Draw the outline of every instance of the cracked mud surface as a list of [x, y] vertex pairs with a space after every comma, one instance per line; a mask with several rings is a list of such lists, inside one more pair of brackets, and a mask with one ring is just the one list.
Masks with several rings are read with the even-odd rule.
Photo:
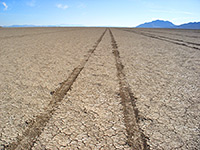
[[[108, 30], [103, 34], [106, 28], [22, 28], [20, 29], [1, 29], [0, 32], [0, 109], [0, 149], [31, 149], [35, 150], [80, 149], [138, 149], [136, 145], [133, 141], [139, 141], [139, 143], [145, 139], [149, 147], [140, 147], [139, 149], [147, 149], [158, 150], [162, 149], [166, 150], [171, 149], [189, 149], [193, 150], [200, 149], [200, 111], [200, 79], [200, 51], [192, 46], [199, 47], [199, 30], [175, 30], [125, 29], [131, 32], [125, 31], [122, 29], [111, 29], [114, 40]], [[171, 42], [146, 36], [139, 33], [149, 34], [164, 39], [170, 39]], [[40, 115], [45, 122], [41, 127], [36, 124], [41, 121], [36, 118]], [[27, 131], [34, 133], [33, 139], [29, 139]], [[176, 44], [178, 38], [180, 43], [188, 44], [190, 47]], [[68, 81], [72, 82], [66, 91], [64, 86], [68, 84]], [[36, 122], [35, 129], [30, 127]], [[5, 147], [14, 143], [14, 147]], [[125, 105], [126, 100], [131, 105]], [[22, 138], [22, 143], [18, 140]], [[77, 75], [73, 76], [74, 71]], [[126, 95], [132, 95], [132, 98]], [[130, 132], [135, 129], [136, 132]]]
[[97, 49], [91, 57], [83, 70], [72, 87], [72, 89], [67, 95], [64, 99], [60, 106], [55, 113], [36, 143], [33, 149], [59, 149], [85, 149], [130, 149], [126, 142], [126, 132], [123, 120], [122, 106], [120, 103], [120, 99], [117, 93], [118, 89], [118, 81], [116, 75], [116, 69], [114, 65], [115, 61], [111, 51], [110, 36], [108, 32], [107, 32], [101, 43], [99, 45]]
[[190, 43], [197, 43], [198, 46], [200, 46], [200, 40], [199, 42], [200, 36], [200, 31], [198, 30], [177, 30], [161, 29], [157, 29], [153, 30], [147, 29], [140, 29], [136, 31], [146, 33], [152, 34], [158, 36], [166, 37], [168, 38], [175, 39], [179, 41], [184, 41]]
[[118, 45], [122, 61], [125, 67], [125, 71], [126, 77], [136, 98], [137, 98], [136, 105], [139, 111], [140, 119], [139, 123], [145, 134], [149, 139], [148, 143], [152, 149], [200, 149], [200, 126], [199, 122], [200, 118], [200, 105], [199, 101], [200, 97], [200, 52], [197, 50], [158, 40], [133, 33], [118, 30], [114, 30], [113, 32]]
[[[52, 97], [50, 93], [59, 87], [59, 83], [63, 82], [63, 79], [66, 79], [75, 67], [77, 67], [80, 61], [97, 40], [104, 30], [105, 29], [83, 29], [80, 31], [73, 28], [67, 28], [68, 32], [51, 33], [47, 35], [45, 34], [15, 38], [14, 41], [12, 38], [0, 40], [1, 45], [1, 62], [0, 83], [1, 115], [0, 123], [1, 135], [1, 145], [6, 145], [16, 140], [16, 137], [22, 135], [22, 133], [36, 116], [42, 113], [50, 101]], [[46, 32], [50, 32], [49, 29], [42, 29]], [[91, 36], [86, 37], [89, 33]], [[30, 30], [31, 34], [34, 31]]]
[[128, 137], [127, 143], [134, 149], [138, 149], [142, 150], [145, 149], [145, 150], [149, 149], [149, 145], [147, 143], [147, 138], [142, 132], [138, 124], [138, 119], [139, 121], [138, 114], [138, 110], [136, 107], [135, 102], [136, 104], [136, 99], [133, 94], [127, 81], [126, 76], [123, 69], [124, 69], [124, 65], [123, 65], [120, 57], [120, 53], [118, 50], [118, 46], [114, 36], [111, 30], [109, 29], [110, 34], [112, 43], [113, 51], [113, 53], [115, 57], [116, 66], [117, 70], [117, 74], [119, 82], [120, 90], [120, 95], [122, 106], [123, 104], [124, 120], [125, 124], [127, 133], [127, 139]]

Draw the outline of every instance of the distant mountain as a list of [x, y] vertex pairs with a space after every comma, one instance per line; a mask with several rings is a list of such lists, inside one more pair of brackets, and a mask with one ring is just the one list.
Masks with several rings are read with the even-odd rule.
[[200, 22], [192, 22], [184, 24], [177, 26], [176, 27], [176, 28], [185, 29], [200, 29]]
[[[49, 26], [45, 26], [33, 25], [12, 25], [8, 26], [4, 26], [4, 27], [8, 27], [12, 28], [12, 27], [14, 28], [17, 27], [15, 28], [20, 27], [47, 27]], [[51, 27], [50, 25], [49, 27]]]
[[59, 25], [16, 25], [2, 26], [4, 27], [11, 28], [24, 27], [71, 27], [82, 26], [83, 28], [83, 25], [79, 24], [61, 24]]
[[159, 20], [155, 20], [155, 21], [145, 23], [138, 26], [136, 27], [139, 28], [173, 28], [176, 26], [174, 24], [168, 21]]
[[175, 25], [172, 23], [168, 21], [158, 20], [154, 20], [156, 21], [149, 22], [136, 26], [136, 28], [170, 28], [185, 29], [200, 29], [200, 22], [187, 23], [185, 24], [179, 25]]

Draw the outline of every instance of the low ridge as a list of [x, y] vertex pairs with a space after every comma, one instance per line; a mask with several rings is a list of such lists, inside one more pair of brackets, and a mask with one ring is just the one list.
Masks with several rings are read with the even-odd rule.
[[192, 22], [180, 25], [174, 25], [172, 22], [168, 21], [158, 20], [154, 20], [156, 21], [149, 22], [143, 23], [145, 24], [141, 24], [135, 27], [138, 28], [169, 28], [184, 29], [200, 29], [200, 22]]

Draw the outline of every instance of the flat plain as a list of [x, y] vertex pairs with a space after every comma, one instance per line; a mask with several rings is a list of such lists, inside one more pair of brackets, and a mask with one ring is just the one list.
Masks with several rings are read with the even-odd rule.
[[30, 149], [34, 150], [81, 149], [139, 149], [165, 150], [176, 149], [185, 150], [189, 149], [194, 150], [200, 150], [200, 30], [150, 29], [120, 28], [66, 28], [0, 28], [0, 35], [0, 149]]

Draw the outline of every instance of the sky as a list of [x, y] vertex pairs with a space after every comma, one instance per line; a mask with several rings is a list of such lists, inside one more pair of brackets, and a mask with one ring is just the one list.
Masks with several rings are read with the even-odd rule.
[[177, 25], [190, 22], [200, 22], [200, 0], [0, 0], [0, 26], [17, 25], [56, 25], [83, 26], [109, 26], [130, 27], [134, 27], [140, 24], [145, 22], [149, 22], [157, 19], [170, 21]]

